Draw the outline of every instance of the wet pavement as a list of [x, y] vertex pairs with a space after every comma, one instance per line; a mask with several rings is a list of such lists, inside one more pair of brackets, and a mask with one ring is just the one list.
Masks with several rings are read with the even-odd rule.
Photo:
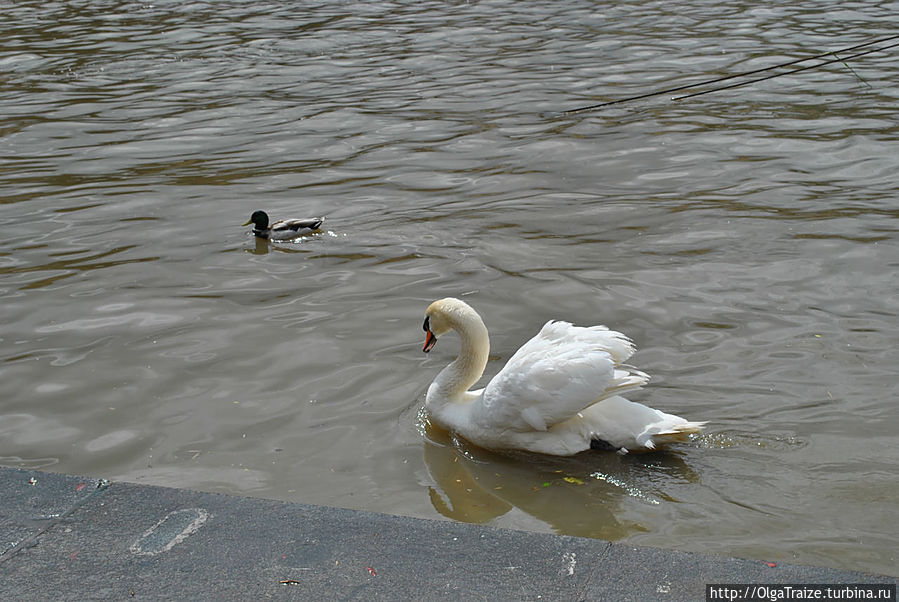
[[500, 529], [469, 524], [402, 517], [351, 510], [117, 482], [12, 468], [0, 468], [0, 600], [202, 600], [280, 598], [308, 600], [704, 600], [709, 583], [783, 584], [788, 583], [842, 584], [861, 583], [898, 584], [895, 578], [825, 568], [769, 564], [760, 561], [638, 547], [592, 539]]

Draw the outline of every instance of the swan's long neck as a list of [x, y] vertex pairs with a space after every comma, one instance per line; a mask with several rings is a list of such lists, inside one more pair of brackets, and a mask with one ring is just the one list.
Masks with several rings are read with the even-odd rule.
[[459, 333], [461, 340], [461, 348], [458, 357], [441, 371], [430, 386], [427, 396], [427, 405], [431, 411], [438, 412], [446, 406], [462, 401], [465, 393], [480, 379], [486, 366], [489, 352], [489, 337], [487, 329], [480, 317], [472, 311], [458, 317], [451, 326]]

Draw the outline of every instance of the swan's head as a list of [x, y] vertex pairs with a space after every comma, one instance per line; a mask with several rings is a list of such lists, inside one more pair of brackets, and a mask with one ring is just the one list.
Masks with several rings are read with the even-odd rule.
[[250, 225], [251, 223], [255, 225], [256, 228], [260, 230], [264, 230], [268, 228], [269, 222], [269, 217], [264, 211], [258, 210], [253, 212], [250, 219], [242, 225], [245, 226]]
[[427, 353], [434, 347], [439, 337], [451, 330], [464, 331], [468, 329], [472, 323], [479, 324], [483, 329], [483, 323], [477, 313], [467, 303], [455, 298], [444, 298], [430, 304], [426, 311], [423, 327], [426, 335], [423, 351]]

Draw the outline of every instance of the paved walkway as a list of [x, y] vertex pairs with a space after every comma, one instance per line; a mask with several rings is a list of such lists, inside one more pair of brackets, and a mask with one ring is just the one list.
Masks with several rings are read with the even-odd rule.
[[886, 583], [896, 585], [898, 579], [823, 568], [781, 565], [771, 568], [764, 562], [631, 546], [589, 539], [507, 530], [453, 522], [418, 519], [260, 499], [237, 497], [0, 467], [0, 600], [256, 600], [260, 599], [333, 600], [564, 600], [705, 600], [707, 583]]

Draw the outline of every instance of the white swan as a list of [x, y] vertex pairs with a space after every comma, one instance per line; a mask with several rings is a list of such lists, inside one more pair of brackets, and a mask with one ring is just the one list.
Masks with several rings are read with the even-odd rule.
[[627, 337], [604, 326], [578, 327], [566, 322], [550, 321], [512, 356], [500, 372], [483, 389], [468, 391], [483, 375], [489, 352], [488, 331], [476, 311], [460, 299], [446, 298], [434, 302], [427, 308], [423, 328], [427, 332], [423, 352], [430, 352], [440, 336], [451, 330], [457, 331], [462, 339], [460, 355], [439, 373], [427, 390], [426, 407], [433, 421], [443, 428], [456, 432], [477, 445], [492, 449], [516, 449], [555, 455], [571, 455], [590, 449], [614, 449], [622, 453], [653, 450], [664, 443], [685, 441], [690, 434], [700, 432], [706, 422], [693, 422], [630, 401], [617, 394], [643, 386], [649, 375], [620, 365], [634, 353], [634, 346]]

